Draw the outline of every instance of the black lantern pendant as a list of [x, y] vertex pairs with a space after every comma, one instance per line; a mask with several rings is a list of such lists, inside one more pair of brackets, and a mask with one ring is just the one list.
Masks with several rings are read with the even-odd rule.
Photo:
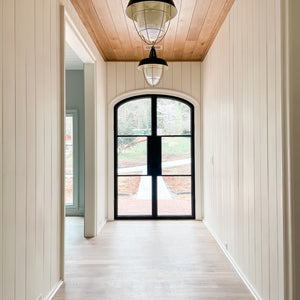
[[149, 58], [144, 59], [139, 63], [138, 70], [144, 71], [143, 72], [144, 76], [148, 84], [153, 87], [157, 85], [160, 81], [163, 75], [164, 70], [168, 69], [168, 67], [167, 63], [164, 59], [158, 58], [157, 59], [156, 51], [154, 47], [152, 47], [150, 53]]
[[170, 20], [174, 18], [177, 14], [177, 10], [173, 1], [174, 0], [130, 0], [127, 7], [126, 12], [127, 16], [134, 21], [134, 24], [137, 31], [142, 40], [148, 44], [154, 45], [160, 42], [164, 37], [168, 29], [170, 24]]

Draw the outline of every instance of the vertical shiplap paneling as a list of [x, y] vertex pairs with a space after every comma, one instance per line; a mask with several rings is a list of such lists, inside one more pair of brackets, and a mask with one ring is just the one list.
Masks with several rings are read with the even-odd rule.
[[[264, 299], [283, 299], [283, 275], [282, 194], [281, 133], [281, 97], [280, 34], [279, 29], [280, 1], [246, 1], [236, 1], [233, 6], [203, 64], [202, 75], [204, 146], [204, 183], [205, 219], [223, 243], [228, 243], [228, 251], [258, 294]], [[227, 30], [229, 20], [229, 33]]]
[[[201, 86], [200, 73], [201, 63], [199, 62], [195, 62], [191, 63], [191, 79], [190, 77], [191, 83], [191, 90], [190, 92], [192, 96], [196, 99], [199, 99], [199, 94], [200, 96], [201, 89], [200, 84]], [[166, 86], [165, 86], [166, 88], [168, 87]]]
[[237, 46], [236, 50], [237, 54], [237, 76], [235, 84], [237, 85], [237, 108], [238, 130], [237, 134], [238, 144], [238, 154], [237, 158], [238, 164], [238, 193], [237, 197], [238, 215], [238, 225], [240, 229], [238, 233], [238, 244], [237, 242], [238, 253], [237, 260], [240, 265], [242, 265], [244, 252], [243, 249], [244, 241], [243, 243], [244, 231], [244, 216], [243, 203], [244, 201], [242, 185], [243, 179], [243, 143], [242, 134], [243, 128], [242, 124], [243, 118], [242, 119], [243, 113], [243, 77], [243, 49], [242, 45], [243, 35], [242, 26], [244, 17], [240, 8], [241, 2], [236, 4], [238, 5], [237, 14], [237, 24], [236, 22], [237, 30]]
[[238, 106], [239, 98], [238, 91], [239, 93], [238, 84], [238, 61], [239, 55], [238, 46], [238, 17], [237, 4], [232, 7], [230, 19], [233, 24], [230, 33], [230, 40], [232, 44], [232, 48], [230, 53], [232, 54], [232, 62], [233, 66], [231, 75], [233, 87], [233, 151], [234, 159], [233, 163], [234, 167], [234, 172], [233, 183], [234, 189], [233, 214], [233, 220], [234, 226], [237, 230], [233, 232], [233, 240], [231, 248], [229, 244], [229, 250], [235, 258], [238, 263], [240, 255], [239, 246], [240, 230], [239, 207], [239, 183], [238, 179], [239, 169], [239, 162], [238, 158], [239, 154], [239, 138], [238, 134], [239, 130]]
[[51, 20], [51, 5], [50, 7], [51, 0], [43, 0], [43, 52], [44, 62], [43, 60], [45, 86], [44, 89], [44, 157], [45, 161], [44, 168], [44, 200], [43, 213], [44, 217], [43, 224], [43, 233], [44, 237], [43, 244], [43, 283], [42, 292], [44, 295], [51, 289], [50, 280], [50, 275], [51, 263], [50, 259], [51, 243], [51, 225], [50, 221], [51, 213], [51, 182], [52, 178], [51, 173], [52, 173], [51, 150], [52, 137], [51, 132], [51, 121], [52, 117], [51, 110], [51, 75], [50, 71], [51, 55], [51, 49], [50, 45], [51, 39], [50, 30]]
[[44, 30], [44, 1], [35, 1], [35, 38], [36, 56], [35, 54], [36, 62], [36, 115], [36, 284], [38, 287], [35, 297], [38, 297], [43, 289], [43, 282], [44, 240], [44, 204], [45, 174], [45, 122], [44, 113], [45, 115], [45, 69], [44, 65], [45, 61], [44, 50]]
[[269, 259], [269, 251], [270, 247], [269, 238], [269, 212], [268, 203], [269, 199], [268, 194], [268, 155], [267, 150], [268, 148], [267, 113], [268, 108], [267, 103], [267, 54], [266, 50], [267, 36], [267, 23], [266, 25], [267, 8], [266, 1], [260, 1], [259, 12], [258, 10], [260, 27], [259, 36], [259, 43], [260, 51], [258, 59], [259, 59], [260, 71], [259, 69], [260, 77], [260, 116], [261, 120], [260, 135], [260, 150], [261, 162], [260, 166], [261, 180], [261, 198], [262, 220], [262, 225], [261, 229], [262, 235], [262, 292], [261, 294], [263, 299], [269, 299], [269, 288], [270, 284], [269, 275], [270, 264]]
[[27, 22], [26, 51], [26, 80], [27, 84], [26, 88], [27, 96], [26, 118], [27, 122], [26, 126], [27, 132], [26, 159], [27, 163], [26, 182], [27, 199], [26, 230], [27, 234], [26, 245], [26, 267], [26, 299], [34, 299], [35, 295], [35, 285], [37, 277], [35, 273], [36, 269], [36, 238], [35, 219], [36, 213], [36, 192], [35, 188], [36, 184], [36, 124], [36, 93], [35, 74], [36, 70], [35, 49], [35, 0], [30, 0], [27, 4], [27, 14], [28, 18]]
[[117, 94], [117, 80], [116, 67], [116, 63], [114, 62], [108, 62], [107, 65], [107, 95], [108, 99], [113, 99]]
[[[116, 97], [128, 91], [138, 90], [146, 88], [147, 89], [151, 88], [145, 81], [142, 71], [137, 70], [138, 62], [107, 62], [107, 98], [109, 103], [111, 101]], [[192, 96], [196, 101], [200, 102], [200, 62], [193, 63], [189, 62], [170, 62], [168, 70], [164, 72], [164, 76], [159, 84], [155, 88], [162, 89], [175, 90], [186, 94]]]
[[177, 90], [181, 91], [182, 89], [182, 63], [180, 62], [174, 62], [173, 65], [173, 89], [179, 91]]
[[16, 67], [15, 71], [16, 81], [16, 160], [16, 233], [18, 237], [16, 240], [16, 274], [15, 281], [16, 299], [22, 299], [26, 293], [26, 286], [25, 282], [26, 274], [26, 204], [27, 200], [26, 195], [26, 163], [26, 142], [27, 138], [26, 133], [26, 107], [26, 64], [25, 60], [26, 54], [25, 48], [26, 42], [26, 26], [23, 25], [26, 23], [26, 3], [23, 1], [16, 0], [15, 14], [16, 14], [15, 22], [16, 30]]
[[117, 74], [117, 78], [116, 82], [117, 86], [117, 94], [121, 94], [125, 92], [126, 88], [126, 63], [122, 62], [124, 63], [121, 63], [117, 64], [117, 71], [116, 69]]
[[191, 73], [191, 67], [192, 63], [191, 62], [187, 62], [182, 64], [182, 91], [187, 94], [191, 94], [191, 86], [192, 82]]
[[[233, 119], [232, 115], [233, 107], [233, 95], [232, 60], [228, 60], [230, 61], [226, 61], [227, 67], [227, 72], [229, 79], [229, 84], [227, 86], [228, 101], [228, 105], [226, 109], [225, 121], [227, 125], [227, 135], [226, 139], [228, 150], [227, 168], [231, 178], [226, 178], [226, 183], [228, 187], [224, 187], [225, 194], [227, 207], [226, 211], [227, 215], [227, 222], [229, 231], [225, 230], [226, 236], [226, 243], [232, 245], [233, 243], [233, 239], [234, 235], [233, 233], [235, 229], [233, 226], [233, 182], [232, 178], [234, 177], [234, 170], [233, 147]], [[228, 22], [228, 31], [229, 43], [225, 42], [227, 51], [230, 54], [232, 50], [231, 34], [232, 24], [232, 20], [233, 19], [229, 18], [225, 21]], [[224, 173], [227, 172], [225, 168]]]
[[52, 170], [51, 177], [52, 175], [51, 184], [51, 223], [51, 259], [50, 282], [51, 287], [55, 286], [60, 275], [59, 272], [59, 265], [60, 261], [58, 248], [60, 246], [58, 238], [60, 231], [56, 217], [61, 215], [59, 210], [60, 204], [56, 199], [60, 199], [60, 160], [59, 162], [60, 154], [59, 141], [60, 137], [59, 126], [60, 114], [58, 101], [54, 101], [54, 99], [59, 99], [59, 82], [60, 76], [56, 76], [59, 74], [58, 59], [59, 54], [58, 49], [59, 26], [58, 19], [59, 16], [58, 11], [58, 7], [55, 1], [51, 1], [51, 21], [50, 28], [51, 32], [50, 39], [50, 45], [51, 61], [50, 65], [51, 79], [51, 86], [52, 88], [50, 92], [51, 112], [52, 117], [51, 122], [51, 137], [52, 141], [51, 150], [51, 163]]
[[[260, 23], [255, 21], [255, 14], [252, 15], [253, 21], [253, 37], [257, 44], [257, 47], [254, 47], [253, 52], [254, 61], [253, 62], [253, 81], [254, 85], [253, 92], [253, 101], [254, 121], [253, 125], [254, 141], [254, 207], [255, 217], [254, 221], [255, 231], [255, 238], [254, 242], [255, 248], [255, 285], [257, 290], [259, 294], [262, 294], [262, 226], [262, 211], [261, 207], [262, 203], [261, 192], [261, 175], [260, 171], [261, 159], [260, 138], [261, 130], [260, 97], [261, 83], [260, 62], [259, 58], [261, 45], [258, 36], [260, 29]], [[255, 0], [253, 4], [255, 8], [256, 7], [260, 7], [260, 0]]]
[[[1, 217], [0, 224], [0, 292], [0, 296], [3, 297], [3, 276], [2, 272], [3, 268], [3, 244], [4, 246], [3, 239], [3, 187], [2, 183], [3, 179], [3, 167], [2, 150], [3, 140], [2, 136], [3, 128], [2, 116], [3, 98], [3, 79], [2, 75], [3, 65], [3, 42], [1, 42], [0, 47], [0, 102], [0, 219]], [[0, 41], [3, 41], [3, 1], [0, 1], [0, 14], [1, 18], [0, 23]]]
[[[36, 299], [41, 295], [44, 299], [57, 284], [60, 278], [61, 224], [60, 218], [61, 192], [61, 143], [60, 52], [60, 36], [59, 1], [45, 0], [40, 1], [30, 0], [6, 0], [0, 2], [0, 36], [1, 40], [0, 47], [0, 88], [1, 92], [0, 115], [0, 191], [1, 195], [0, 212], [0, 237], [1, 241], [0, 262], [0, 299]], [[77, 17], [77, 23], [88, 40], [89, 36]], [[101, 70], [104, 82], [106, 68], [103, 64]], [[94, 45], [96, 60], [102, 60]], [[63, 3], [71, 9], [70, 1], [66, 0]], [[106, 90], [103, 88], [102, 99], [104, 103]], [[100, 108], [105, 112], [105, 104]], [[93, 45], [90, 39], [89, 46]]]
[[276, 65], [275, 67], [276, 59], [275, 48], [276, 44], [275, 29], [275, 5], [273, 0], [267, 0], [267, 36], [268, 40], [267, 47], [267, 58], [268, 68], [267, 72], [268, 82], [268, 175], [269, 183], [268, 181], [269, 189], [269, 216], [270, 214], [269, 223], [270, 245], [270, 251], [269, 255], [270, 263], [270, 299], [278, 300], [278, 265], [277, 228], [277, 197], [276, 190], [277, 192], [276, 184], [277, 186], [276, 177], [276, 110]]
[[[276, 96], [276, 152], [276, 161], [280, 162], [283, 156], [282, 147], [283, 142], [282, 131], [282, 126], [283, 122], [282, 117], [282, 106], [281, 108], [282, 98], [281, 88], [283, 79], [282, 72], [283, 68], [281, 66], [281, 44], [282, 40], [281, 31], [281, 4], [279, 1], [275, 1], [275, 31], [276, 37], [275, 50], [276, 56], [275, 60], [276, 70], [276, 80], [275, 84], [276, 90], [275, 92]], [[283, 172], [281, 164], [277, 163], [276, 166], [276, 172], [277, 176], [276, 180], [277, 208], [277, 222], [278, 240], [277, 238], [278, 246], [278, 283], [284, 282], [285, 278], [284, 273], [284, 261], [280, 258], [284, 257], [284, 239], [283, 232], [284, 228], [283, 217], [283, 187], [282, 183], [283, 181], [282, 172]], [[278, 299], [284, 299], [285, 294], [284, 287], [279, 283], [278, 292]]]
[[98, 81], [97, 92], [98, 90], [97, 97], [98, 101], [97, 106], [98, 115], [97, 120], [102, 120], [97, 122], [98, 129], [97, 134], [98, 138], [97, 139], [98, 147], [97, 151], [98, 155], [98, 166], [97, 170], [98, 174], [98, 227], [99, 228], [103, 226], [104, 222], [107, 218], [107, 194], [106, 190], [107, 182], [107, 155], [106, 151], [107, 143], [103, 143], [103, 140], [107, 141], [107, 130], [106, 126], [107, 122], [106, 97], [106, 64], [104, 61], [100, 62], [100, 60], [97, 64], [97, 71]]
[[[230, 189], [230, 195], [229, 193], [230, 201], [230, 230], [231, 234], [228, 234], [228, 245], [231, 245], [230, 252], [231, 250], [234, 256], [235, 250], [235, 241], [236, 233], [239, 229], [236, 227], [235, 220], [235, 212], [236, 204], [235, 206], [236, 198], [235, 182], [236, 166], [236, 146], [235, 129], [235, 125], [236, 125], [234, 116], [235, 112], [235, 97], [234, 74], [234, 57], [229, 63], [229, 77], [230, 85], [229, 89], [230, 107], [230, 115], [228, 116], [230, 124], [230, 128], [229, 155], [230, 159], [229, 161], [229, 165], [231, 169], [231, 179], [229, 179]], [[234, 48], [235, 18], [235, 11], [233, 11], [232, 16], [229, 20], [229, 53], [234, 56]]]
[[[242, 88], [240, 101], [241, 105], [241, 121], [240, 140], [240, 159], [241, 173], [240, 171], [242, 186], [240, 193], [243, 207], [242, 208], [243, 237], [243, 241], [241, 249], [244, 257], [242, 270], [249, 276], [249, 219], [248, 192], [249, 188], [248, 183], [249, 183], [247, 175], [248, 173], [248, 167], [250, 163], [248, 159], [248, 152], [249, 148], [248, 141], [249, 136], [248, 127], [248, 119], [249, 115], [248, 104], [248, 74], [249, 76], [248, 69], [248, 40], [247, 40], [249, 32], [247, 32], [249, 20], [250, 14], [247, 10], [247, 5], [250, 1], [246, 1], [237, 3], [241, 6], [240, 18], [245, 21], [248, 15], [247, 22], [242, 22], [242, 26], [240, 28], [241, 41], [242, 49], [242, 60], [241, 79], [240, 83]], [[244, 34], [246, 31], [247, 35]]]
[[15, 111], [16, 107], [15, 98], [16, 97], [15, 90], [15, 1], [7, 0], [3, 0], [3, 39], [6, 43], [3, 43], [3, 64], [2, 68], [3, 80], [2, 92], [3, 98], [2, 119], [3, 125], [2, 129], [3, 133], [3, 151], [2, 155], [3, 163], [3, 190], [2, 194], [3, 200], [3, 217], [2, 221], [3, 225], [3, 263], [2, 272], [4, 276], [3, 281], [3, 289], [2, 293], [3, 299], [15, 299], [15, 271], [16, 267], [15, 262], [16, 257], [15, 244], [16, 226], [15, 209], [16, 185], [15, 174], [16, 162], [15, 158], [16, 152], [16, 120]]
[[254, 125], [255, 121], [254, 118], [255, 114], [254, 109], [254, 59], [253, 48], [251, 52], [250, 44], [251, 45], [255, 44], [254, 37], [254, 1], [248, 1], [247, 9], [249, 13], [248, 32], [248, 49], [250, 49], [248, 53], [248, 70], [249, 74], [248, 81], [248, 104], [249, 116], [248, 123], [249, 129], [249, 134], [248, 138], [249, 146], [248, 152], [249, 156], [248, 160], [249, 164], [247, 168], [248, 170], [248, 181], [249, 187], [248, 192], [249, 226], [249, 278], [251, 282], [255, 282], [255, 210], [255, 199], [254, 195], [255, 191], [254, 180], [254, 163], [255, 165], [254, 156]]
[[[225, 174], [227, 168], [229, 176], [224, 176], [225, 181], [223, 182], [222, 189], [222, 193], [224, 200], [223, 212], [226, 220], [226, 225], [229, 229], [228, 231], [224, 230], [224, 238], [228, 246], [229, 241], [230, 243], [231, 236], [230, 232], [232, 232], [231, 223], [232, 216], [231, 200], [231, 196], [232, 176], [233, 178], [232, 169], [233, 161], [231, 156], [232, 152], [231, 147], [231, 134], [232, 132], [230, 118], [232, 107], [232, 99], [230, 93], [231, 89], [231, 85], [224, 82], [222, 82], [224, 94], [227, 95], [226, 102], [222, 104], [223, 110], [222, 109], [223, 121], [223, 128], [224, 132], [223, 137], [223, 142], [229, 152], [223, 154], [222, 158], [225, 164], [223, 165], [222, 174]], [[226, 21], [226, 35], [224, 35], [223, 45], [226, 56], [230, 54], [230, 43], [228, 43], [226, 36], [230, 37], [230, 21], [229, 17]], [[228, 77], [230, 82], [230, 60], [224, 60], [224, 72]]]
[[55, 273], [56, 281], [62, 280], [62, 272], [64, 271], [63, 258], [61, 252], [63, 240], [62, 237], [62, 228], [65, 228], [61, 217], [57, 218], [57, 216], [62, 216], [63, 211], [61, 202], [62, 202], [61, 196], [63, 188], [61, 175], [62, 173], [62, 168], [63, 164], [61, 151], [62, 147], [62, 140], [61, 136], [62, 126], [62, 117], [63, 113], [62, 106], [62, 97], [61, 99], [62, 92], [61, 81], [62, 83], [61, 64], [61, 34], [62, 36], [61, 27], [61, 7], [58, 5], [56, 5], [56, 23], [55, 30], [57, 38], [55, 39], [56, 49], [56, 71], [54, 75], [56, 79], [56, 83], [55, 98], [58, 99], [56, 106], [56, 117], [55, 121], [57, 126], [54, 132], [57, 144], [56, 151], [57, 158], [56, 163], [56, 173], [54, 174], [56, 181], [54, 182], [56, 189], [56, 211], [54, 212], [56, 224], [56, 240], [57, 246], [55, 250], [56, 254], [55, 269]]
[[125, 75], [125, 87], [127, 91], [129, 91], [134, 90], [135, 86], [135, 71], [136, 67], [133, 63], [129, 62], [126, 62], [125, 65], [126, 74]]

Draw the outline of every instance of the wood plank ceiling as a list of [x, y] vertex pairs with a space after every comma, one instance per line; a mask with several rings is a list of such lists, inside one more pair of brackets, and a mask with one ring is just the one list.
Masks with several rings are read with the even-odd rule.
[[[169, 61], [203, 61], [211, 45], [232, 5], [235, 0], [173, 0], [178, 10], [178, 14], [172, 21], [168, 32], [164, 40], [160, 44], [163, 48], [157, 51], [157, 55]], [[145, 49], [145, 45], [140, 39], [134, 27], [132, 20], [126, 17], [125, 12], [129, 0], [71, 0], [71, 1], [105, 61], [138, 61], [148, 56], [150, 51]]]

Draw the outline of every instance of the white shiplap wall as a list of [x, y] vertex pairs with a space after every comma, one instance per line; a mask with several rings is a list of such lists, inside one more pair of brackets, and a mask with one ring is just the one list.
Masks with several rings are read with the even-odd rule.
[[[188, 95], [192, 97], [200, 103], [200, 62], [168, 62], [169, 68], [165, 73], [160, 83], [156, 88], [174, 90]], [[109, 103], [118, 96], [130, 91], [142, 89], [149, 89], [149, 88], [144, 79], [142, 72], [137, 70], [138, 62], [107, 62], [107, 99]]]
[[1, 131], [3, 135], [1, 146], [1, 207], [2, 243], [0, 261], [2, 279], [1, 284], [1, 299], [35, 299], [41, 294], [45, 295], [58, 283], [60, 276], [60, 171], [60, 132], [61, 128], [60, 121], [59, 55], [59, 7], [57, 1], [5, 0], [0, 3], [2, 33], [1, 46], [2, 87], [0, 96], [2, 112], [0, 116]]
[[202, 66], [203, 120], [204, 191], [205, 221], [227, 248], [229, 253], [257, 293], [262, 299], [279, 300], [284, 299], [283, 260], [283, 224], [282, 191], [281, 82], [281, 63], [280, 0], [240, 0], [235, 2]]
[[101, 140], [105, 139], [106, 121], [105, 117], [106, 99], [106, 66], [69, 1], [49, 0], [38, 1], [32, 0], [1, 0], [0, 5], [0, 69], [0, 212], [0, 299], [6, 300], [23, 299], [36, 300], [41, 294], [44, 299], [58, 283], [61, 277], [60, 271], [61, 247], [61, 146], [62, 128], [61, 124], [60, 63], [60, 3], [64, 4], [69, 14], [96, 58], [96, 75], [100, 80], [96, 86], [97, 100], [95, 106], [98, 113], [96, 134], [100, 141], [96, 146], [101, 152], [96, 159], [98, 165], [97, 172], [98, 185], [102, 189], [97, 198], [98, 218], [99, 224], [106, 215], [106, 206], [105, 202], [106, 184], [105, 178], [106, 168], [106, 146]]
[[[287, 257], [286, 262], [290, 264], [289, 277], [286, 278], [287, 284], [290, 288], [290, 294], [294, 297], [288, 299], [300, 299], [300, 209], [300, 121], [300, 86], [299, 82], [300, 76], [300, 59], [299, 55], [300, 47], [300, 36], [299, 32], [300, 24], [300, 2], [297, 0], [284, 0], [283, 3], [285, 4], [287, 21], [286, 41], [286, 68], [285, 70], [287, 75], [286, 84], [287, 89], [285, 94], [286, 98], [285, 105], [286, 112], [285, 135], [285, 139], [286, 176], [285, 180], [286, 184], [286, 220], [287, 226], [286, 235], [286, 239], [289, 243], [292, 239], [292, 243], [287, 247]], [[290, 273], [294, 270], [294, 274]], [[291, 197], [291, 203], [289, 201]]]

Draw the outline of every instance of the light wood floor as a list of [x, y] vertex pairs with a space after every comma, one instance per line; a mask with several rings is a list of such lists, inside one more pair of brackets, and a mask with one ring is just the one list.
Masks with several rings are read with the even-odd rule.
[[196, 221], [120, 221], [107, 223], [98, 238], [88, 239], [83, 239], [83, 219], [77, 218], [67, 218], [66, 231], [66, 255], [65, 282], [54, 299], [58, 300], [67, 299], [77, 300], [108, 299], [115, 300], [140, 299], [193, 299], [197, 300], [222, 299], [234, 299], [238, 300], [249, 299], [254, 299], [203, 224]]

